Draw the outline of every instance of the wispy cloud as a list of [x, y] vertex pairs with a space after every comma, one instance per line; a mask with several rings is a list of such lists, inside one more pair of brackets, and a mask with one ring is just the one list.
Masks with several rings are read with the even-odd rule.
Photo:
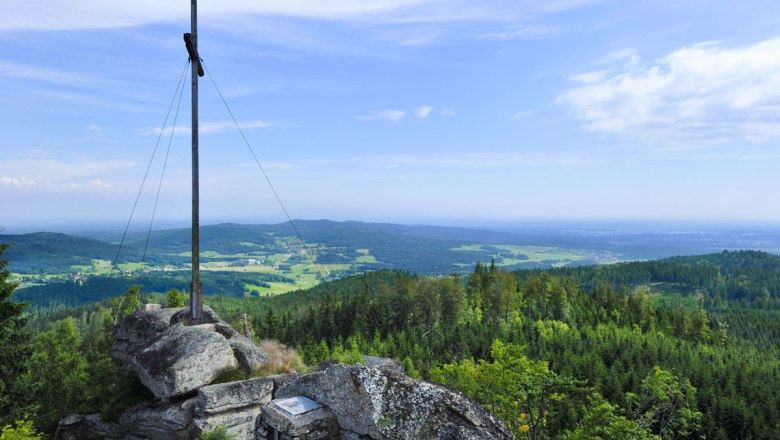
[[0, 185], [8, 187], [29, 187], [34, 185], [35, 183], [33, 180], [22, 177], [16, 178], [18, 177], [0, 176]]
[[[133, 167], [135, 163], [131, 161], [107, 160], [94, 160], [82, 157], [69, 160], [56, 160], [44, 158], [33, 158], [11, 159], [0, 162], [0, 176], [4, 176], [0, 180], [3, 185], [10, 186], [37, 186], [47, 184], [62, 184], [70, 181], [74, 181], [102, 179], [102, 176]], [[25, 176], [23, 177], [8, 177], [10, 176]]]
[[528, 25], [511, 29], [500, 32], [487, 33], [479, 36], [482, 38], [487, 39], [508, 40], [549, 37], [560, 32], [561, 28], [557, 26], [539, 25]]
[[433, 110], [433, 107], [427, 105], [424, 105], [417, 107], [414, 109], [416, 117], [422, 119], [426, 119]]
[[582, 83], [589, 84], [598, 82], [604, 79], [609, 73], [609, 71], [595, 71], [593, 72], [587, 72], [574, 75], [570, 76], [569, 80]]
[[637, 56], [636, 51], [631, 48], [626, 48], [617, 50], [610, 53], [603, 58], [598, 61], [597, 64], [607, 64], [623, 60], [630, 59]]
[[111, 81], [81, 72], [70, 72], [59, 69], [43, 67], [29, 64], [0, 60], [0, 76], [10, 77], [20, 79], [81, 88], [94, 88], [97, 86], [107, 86], [116, 85], [116, 82]]
[[[217, 122], [207, 122], [199, 125], [199, 131], [204, 134], [219, 133], [236, 129], [236, 124], [231, 121], [219, 121]], [[243, 129], [264, 128], [268, 128], [276, 126], [276, 124], [261, 120], [255, 120], [257, 121], [239, 122], [239, 126]]]
[[[434, 107], [427, 105], [421, 105], [408, 111], [396, 109], [390, 109], [375, 111], [368, 111], [366, 114], [357, 116], [356, 119], [363, 120], [379, 120], [396, 123], [405, 118], [408, 114], [412, 113], [415, 118], [422, 119], [426, 119], [434, 112]], [[442, 110], [439, 115], [450, 116], [454, 115], [454, 112], [450, 110]]]
[[103, 181], [103, 180], [99, 178], [97, 179], [96, 179], [91, 182], [91, 186], [95, 188], [107, 190], [111, 190], [113, 187], [112, 185]]
[[[199, 124], [199, 134], [210, 134], [221, 133], [229, 131], [236, 130], [236, 124], [232, 121], [213, 121], [209, 122], [204, 122]], [[278, 125], [271, 122], [260, 120], [255, 121], [239, 122], [241, 129], [268, 128], [275, 127]], [[137, 133], [144, 135], [151, 135], [156, 136], [160, 135], [161, 127], [150, 127], [136, 130]], [[177, 125], [173, 132], [177, 135], [190, 134], [192, 130], [190, 125]], [[164, 131], [164, 135], [170, 135], [171, 127], [166, 127]]]
[[391, 122], [396, 123], [403, 119], [407, 114], [407, 112], [395, 109], [391, 109], [389, 110], [371, 111], [366, 114], [362, 115], [356, 117], [356, 119], [363, 120], [379, 120]]
[[[9, 0], [4, 6], [3, 18], [0, 18], [0, 29], [74, 29], [107, 28], [135, 26], [166, 21], [177, 21], [189, 15], [189, 5], [171, 1], [139, 0], [131, 2], [107, 2], [99, 0], [85, 0], [69, 3], [56, 0], [38, 0], [33, 8], [26, 0]], [[217, 17], [252, 14], [275, 15], [323, 19], [365, 18], [385, 14], [392, 14], [428, 4], [437, 4], [436, 0], [390, 0], [374, 1], [352, 0], [335, 0], [324, 2], [313, 0], [292, 1], [282, 0], [272, 0], [260, 2], [241, 0], [227, 0], [216, 3], [204, 1], [199, 7], [200, 14]]]
[[[776, 117], [780, 112], [780, 37], [757, 43], [751, 46], [726, 49], [712, 42], [681, 48], [657, 60], [651, 66], [641, 66], [634, 62], [627, 63], [618, 73], [597, 77], [585, 77], [591, 80], [584, 85], [566, 90], [558, 97], [558, 102], [570, 105], [578, 118], [582, 119], [589, 130], [610, 133], [651, 143], [699, 145], [708, 143], [737, 140], [755, 142], [780, 139], [780, 123]], [[625, 53], [622, 58], [636, 59], [636, 55]]]
[[589, 156], [571, 153], [549, 154], [495, 153], [464, 153], [450, 156], [430, 155], [399, 155], [377, 156], [359, 159], [359, 163], [368, 164], [380, 168], [448, 168], [482, 170], [511, 169], [519, 167], [547, 166], [564, 167], [592, 165], [603, 162], [602, 160]]
[[94, 141], [101, 142], [111, 142], [112, 140], [105, 135], [105, 131], [103, 127], [95, 125], [90, 125], [86, 127], [90, 134], [89, 139]]
[[[311, 159], [295, 161], [268, 163], [264, 167], [287, 171], [302, 171], [320, 168], [337, 169], [342, 167], [352, 170], [365, 169], [390, 170], [406, 169], [413, 170], [461, 170], [484, 171], [489, 172], [502, 169], [511, 170], [521, 167], [574, 167], [599, 165], [607, 162], [602, 155], [594, 154], [584, 154], [577, 152], [546, 153], [529, 153], [481, 152], [479, 153], [463, 153], [447, 155], [417, 154], [364, 156], [333, 159]], [[241, 166], [248, 168], [256, 168], [255, 163], [248, 163]]]
[[[603, 0], [552, 0], [543, 2], [525, 0], [509, 3], [502, 0], [486, 0], [476, 3], [469, 0], [333, 0], [325, 2], [314, 0], [289, 1], [285, 0], [250, 1], [246, 0], [224, 0], [219, 2], [203, 2], [199, 7], [200, 14], [211, 17], [213, 21], [226, 23], [235, 17], [256, 15], [298, 17], [310, 19], [367, 21], [383, 23], [434, 23], [476, 21], [499, 21], [504, 22], [572, 10], [588, 6]], [[54, 30], [99, 29], [138, 26], [163, 22], [184, 21], [189, 13], [188, 5], [180, 2], [152, 0], [136, 0], [132, 2], [119, 2], [96, 0], [83, 0], [76, 2], [64, 2], [60, 0], [36, 0], [33, 4], [26, 0], [6, 0], [3, 5], [3, 13], [0, 17], [0, 30]], [[526, 25], [497, 34], [496, 38], [516, 38], [526, 36], [536, 36], [549, 32], [551, 27]]]

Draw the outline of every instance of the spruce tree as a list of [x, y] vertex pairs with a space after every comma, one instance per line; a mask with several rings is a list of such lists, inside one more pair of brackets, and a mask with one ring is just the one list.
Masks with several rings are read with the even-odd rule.
[[7, 268], [8, 260], [2, 259], [2, 255], [9, 245], [0, 243], [0, 427], [8, 424], [17, 418], [23, 417], [29, 410], [24, 403], [24, 393], [21, 389], [22, 385], [19, 379], [23, 371], [26, 360], [30, 355], [30, 336], [24, 331], [25, 321], [24, 312], [27, 304], [9, 300], [18, 284], [9, 282], [10, 272]]

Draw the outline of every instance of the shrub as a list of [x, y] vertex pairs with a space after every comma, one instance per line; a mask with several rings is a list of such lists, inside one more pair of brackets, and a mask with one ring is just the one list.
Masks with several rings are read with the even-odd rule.
[[0, 440], [41, 440], [41, 434], [36, 432], [32, 421], [28, 420], [17, 420], [14, 427], [7, 425], [2, 428], [2, 432], [0, 432]]
[[210, 430], [203, 432], [200, 438], [202, 440], [233, 440], [235, 437], [228, 434], [226, 426], [218, 425]]

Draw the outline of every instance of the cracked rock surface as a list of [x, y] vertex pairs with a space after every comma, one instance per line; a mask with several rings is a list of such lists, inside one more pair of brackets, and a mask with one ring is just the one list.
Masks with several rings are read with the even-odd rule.
[[342, 438], [395, 439], [442, 439], [465, 440], [490, 439], [513, 439], [514, 437], [503, 422], [472, 400], [461, 394], [438, 385], [416, 380], [389, 370], [384, 371], [360, 365], [337, 364], [323, 371], [302, 376], [279, 389], [274, 398], [305, 396], [329, 408], [336, 417], [342, 432]]

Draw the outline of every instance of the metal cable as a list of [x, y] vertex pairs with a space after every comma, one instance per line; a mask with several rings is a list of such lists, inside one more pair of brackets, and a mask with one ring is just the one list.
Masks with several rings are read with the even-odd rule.
[[176, 125], [183, 95], [184, 86], [182, 86], [179, 91], [179, 98], [173, 122], [171, 127], [171, 131], [163, 165], [159, 181], [152, 214], [141, 260], [141, 269], [143, 269], [150, 239], [151, 232], [156, 214], [159, 198], [166, 169], [173, 138], [174, 137]]
[[[323, 280], [326, 278], [321, 269], [316, 263], [313, 257], [306, 248], [306, 244], [298, 230], [264, 169], [241, 128], [234, 115], [205, 64], [201, 58], [200, 62], [228, 112], [251, 154], [259, 168], [287, 219], [301, 243], [303, 251], [308, 257], [311, 263], [317, 270]], [[325, 271], [328, 272], [326, 266]]]
[[111, 265], [110, 277], [112, 276], [116, 268], [116, 264], [121, 251], [140, 198], [143, 189], [149, 173], [150, 169], [158, 148], [162, 135], [167, 124], [168, 119], [180, 87], [182, 87], [182, 83], [188, 66], [190, 61], [188, 59], [177, 84], [176, 90], [173, 96], [162, 127], [159, 134], [140, 187], [138, 192], [129, 218], [121, 240], [114, 260]]

